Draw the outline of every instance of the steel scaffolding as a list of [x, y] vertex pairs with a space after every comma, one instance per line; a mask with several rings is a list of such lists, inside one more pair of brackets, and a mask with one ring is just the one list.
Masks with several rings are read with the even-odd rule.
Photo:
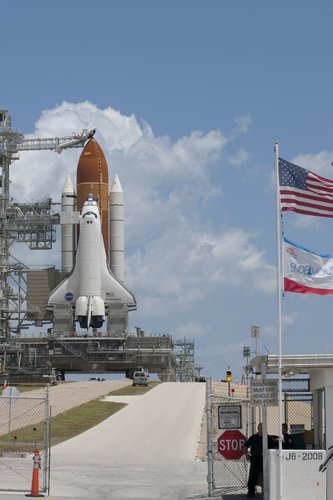
[[174, 341], [174, 346], [176, 362], [176, 379], [181, 382], [190, 382], [195, 380], [194, 352], [194, 340], [189, 340], [184, 337], [184, 339]]
[[[26, 274], [27, 270], [24, 265], [16, 261], [10, 254], [9, 249], [14, 242], [25, 242], [31, 250], [50, 249], [55, 240], [55, 224], [59, 223], [58, 215], [52, 214], [52, 200], [48, 198], [33, 204], [14, 203], [10, 197], [9, 189], [10, 183], [9, 172], [11, 163], [19, 159], [18, 152], [25, 150], [53, 150], [59, 153], [64, 149], [83, 146], [86, 140], [94, 134], [95, 130], [84, 130], [81, 135], [68, 136], [64, 137], [25, 139], [21, 132], [13, 130], [11, 122], [11, 117], [7, 110], [0, 109], [0, 342], [12, 336], [19, 336], [26, 320], [27, 305], [26, 300]], [[32, 325], [30, 320], [26, 325]]]

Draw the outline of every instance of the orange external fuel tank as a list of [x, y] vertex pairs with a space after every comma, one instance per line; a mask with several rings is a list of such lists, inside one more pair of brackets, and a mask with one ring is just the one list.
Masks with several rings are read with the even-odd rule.
[[83, 205], [86, 200], [89, 193], [91, 193], [97, 198], [102, 225], [102, 230], [106, 254], [108, 256], [108, 192], [109, 188], [108, 183], [108, 168], [105, 156], [101, 148], [95, 139], [90, 139], [85, 146], [80, 157], [77, 168], [77, 210], [81, 212]]

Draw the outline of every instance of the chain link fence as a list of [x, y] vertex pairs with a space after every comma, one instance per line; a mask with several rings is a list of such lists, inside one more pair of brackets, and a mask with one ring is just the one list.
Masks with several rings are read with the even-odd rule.
[[0, 491], [30, 492], [32, 484], [33, 458], [35, 450], [39, 449], [41, 461], [39, 480], [39, 487], [42, 492], [48, 491], [49, 485], [49, 429], [50, 425], [48, 388], [41, 390], [40, 396], [29, 396], [29, 392], [22, 394], [14, 387], [7, 387], [0, 397]]
[[[292, 437], [293, 444], [293, 448], [300, 449], [312, 449], [314, 445], [313, 418], [313, 395], [309, 390], [309, 379], [298, 379], [282, 379], [282, 406], [283, 420], [286, 425], [288, 430]], [[269, 406], [267, 412], [267, 431], [269, 435], [277, 436], [279, 434], [278, 411], [277, 406]]]
[[[250, 388], [243, 385], [220, 383], [213, 383], [208, 378], [206, 399], [207, 423], [208, 495], [235, 493], [243, 494], [247, 492], [247, 485], [249, 465], [243, 452], [242, 445], [247, 438], [256, 432], [258, 423], [262, 421], [262, 411], [261, 407], [250, 405]], [[284, 421], [288, 426], [293, 438], [293, 447], [298, 448], [313, 448], [313, 402], [312, 393], [309, 393], [308, 379], [285, 379], [283, 383], [283, 409]], [[279, 435], [278, 420], [278, 406], [268, 406], [267, 411], [267, 429], [268, 435], [277, 437]], [[274, 439], [269, 441], [274, 443]]]
[[242, 451], [244, 441], [251, 432], [253, 414], [252, 416], [246, 386], [237, 386], [226, 383], [212, 383], [208, 378], [206, 404], [207, 412], [208, 490], [209, 496], [221, 493], [241, 493], [246, 492], [248, 465]]

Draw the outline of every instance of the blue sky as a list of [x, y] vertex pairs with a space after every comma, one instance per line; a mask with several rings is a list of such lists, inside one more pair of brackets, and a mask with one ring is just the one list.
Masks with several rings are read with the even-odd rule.
[[[224, 378], [226, 368], [230, 366], [239, 381], [243, 373], [242, 346], [254, 344], [250, 336], [251, 324], [259, 324], [261, 352], [277, 353], [275, 266], [276, 259], [274, 169], [273, 145], [278, 141], [281, 157], [333, 179], [332, 159], [333, 11], [331, 2], [324, 0], [263, 1], [187, 0], [58, 1], [54, 3], [37, 0], [30, 2], [14, 0], [1, 4], [2, 39], [7, 43], [1, 57], [3, 67], [0, 90], [0, 105], [11, 112], [13, 127], [33, 136], [67, 135], [87, 127], [97, 127], [96, 138], [106, 154], [111, 180], [116, 172], [120, 176], [126, 199], [126, 281], [137, 297], [138, 310], [130, 316], [131, 327], [139, 325], [148, 332], [172, 332], [176, 338], [188, 337], [195, 341], [197, 363], [204, 366], [204, 373], [217, 379]], [[283, 303], [284, 324], [283, 349], [285, 353], [324, 353], [333, 351], [331, 298], [288, 294]], [[50, 194], [58, 202], [67, 173], [74, 177], [80, 150], [71, 150], [58, 155], [51, 152], [26, 152], [11, 168], [11, 194], [14, 199], [35, 200]], [[319, 253], [333, 253], [332, 221], [288, 213], [284, 218], [286, 237]], [[53, 252], [28, 254], [20, 247], [15, 250], [25, 262], [42, 265], [60, 261], [58, 241]]]

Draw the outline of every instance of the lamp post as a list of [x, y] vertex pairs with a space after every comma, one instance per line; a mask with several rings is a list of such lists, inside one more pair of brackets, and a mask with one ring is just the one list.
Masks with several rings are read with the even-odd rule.
[[[249, 358], [251, 354], [251, 351], [250, 346], [243, 346], [243, 357], [246, 358], [246, 365], [244, 369], [246, 376], [246, 396], [248, 400], [249, 398], [249, 375], [250, 371], [249, 362]], [[247, 437], [249, 434], [249, 430], [248, 432], [249, 426], [249, 419], [247, 416], [246, 423], [246, 433]]]
[[248, 388], [248, 382], [249, 368], [248, 364], [249, 365], [250, 350], [250, 346], [243, 346], [243, 357], [247, 358], [246, 359], [246, 365], [244, 368], [244, 369], [246, 376], [246, 385]]
[[254, 339], [255, 337], [256, 347], [255, 351], [256, 353], [256, 358], [259, 354], [259, 345], [260, 329], [258, 325], [252, 325], [251, 328], [251, 335]]

